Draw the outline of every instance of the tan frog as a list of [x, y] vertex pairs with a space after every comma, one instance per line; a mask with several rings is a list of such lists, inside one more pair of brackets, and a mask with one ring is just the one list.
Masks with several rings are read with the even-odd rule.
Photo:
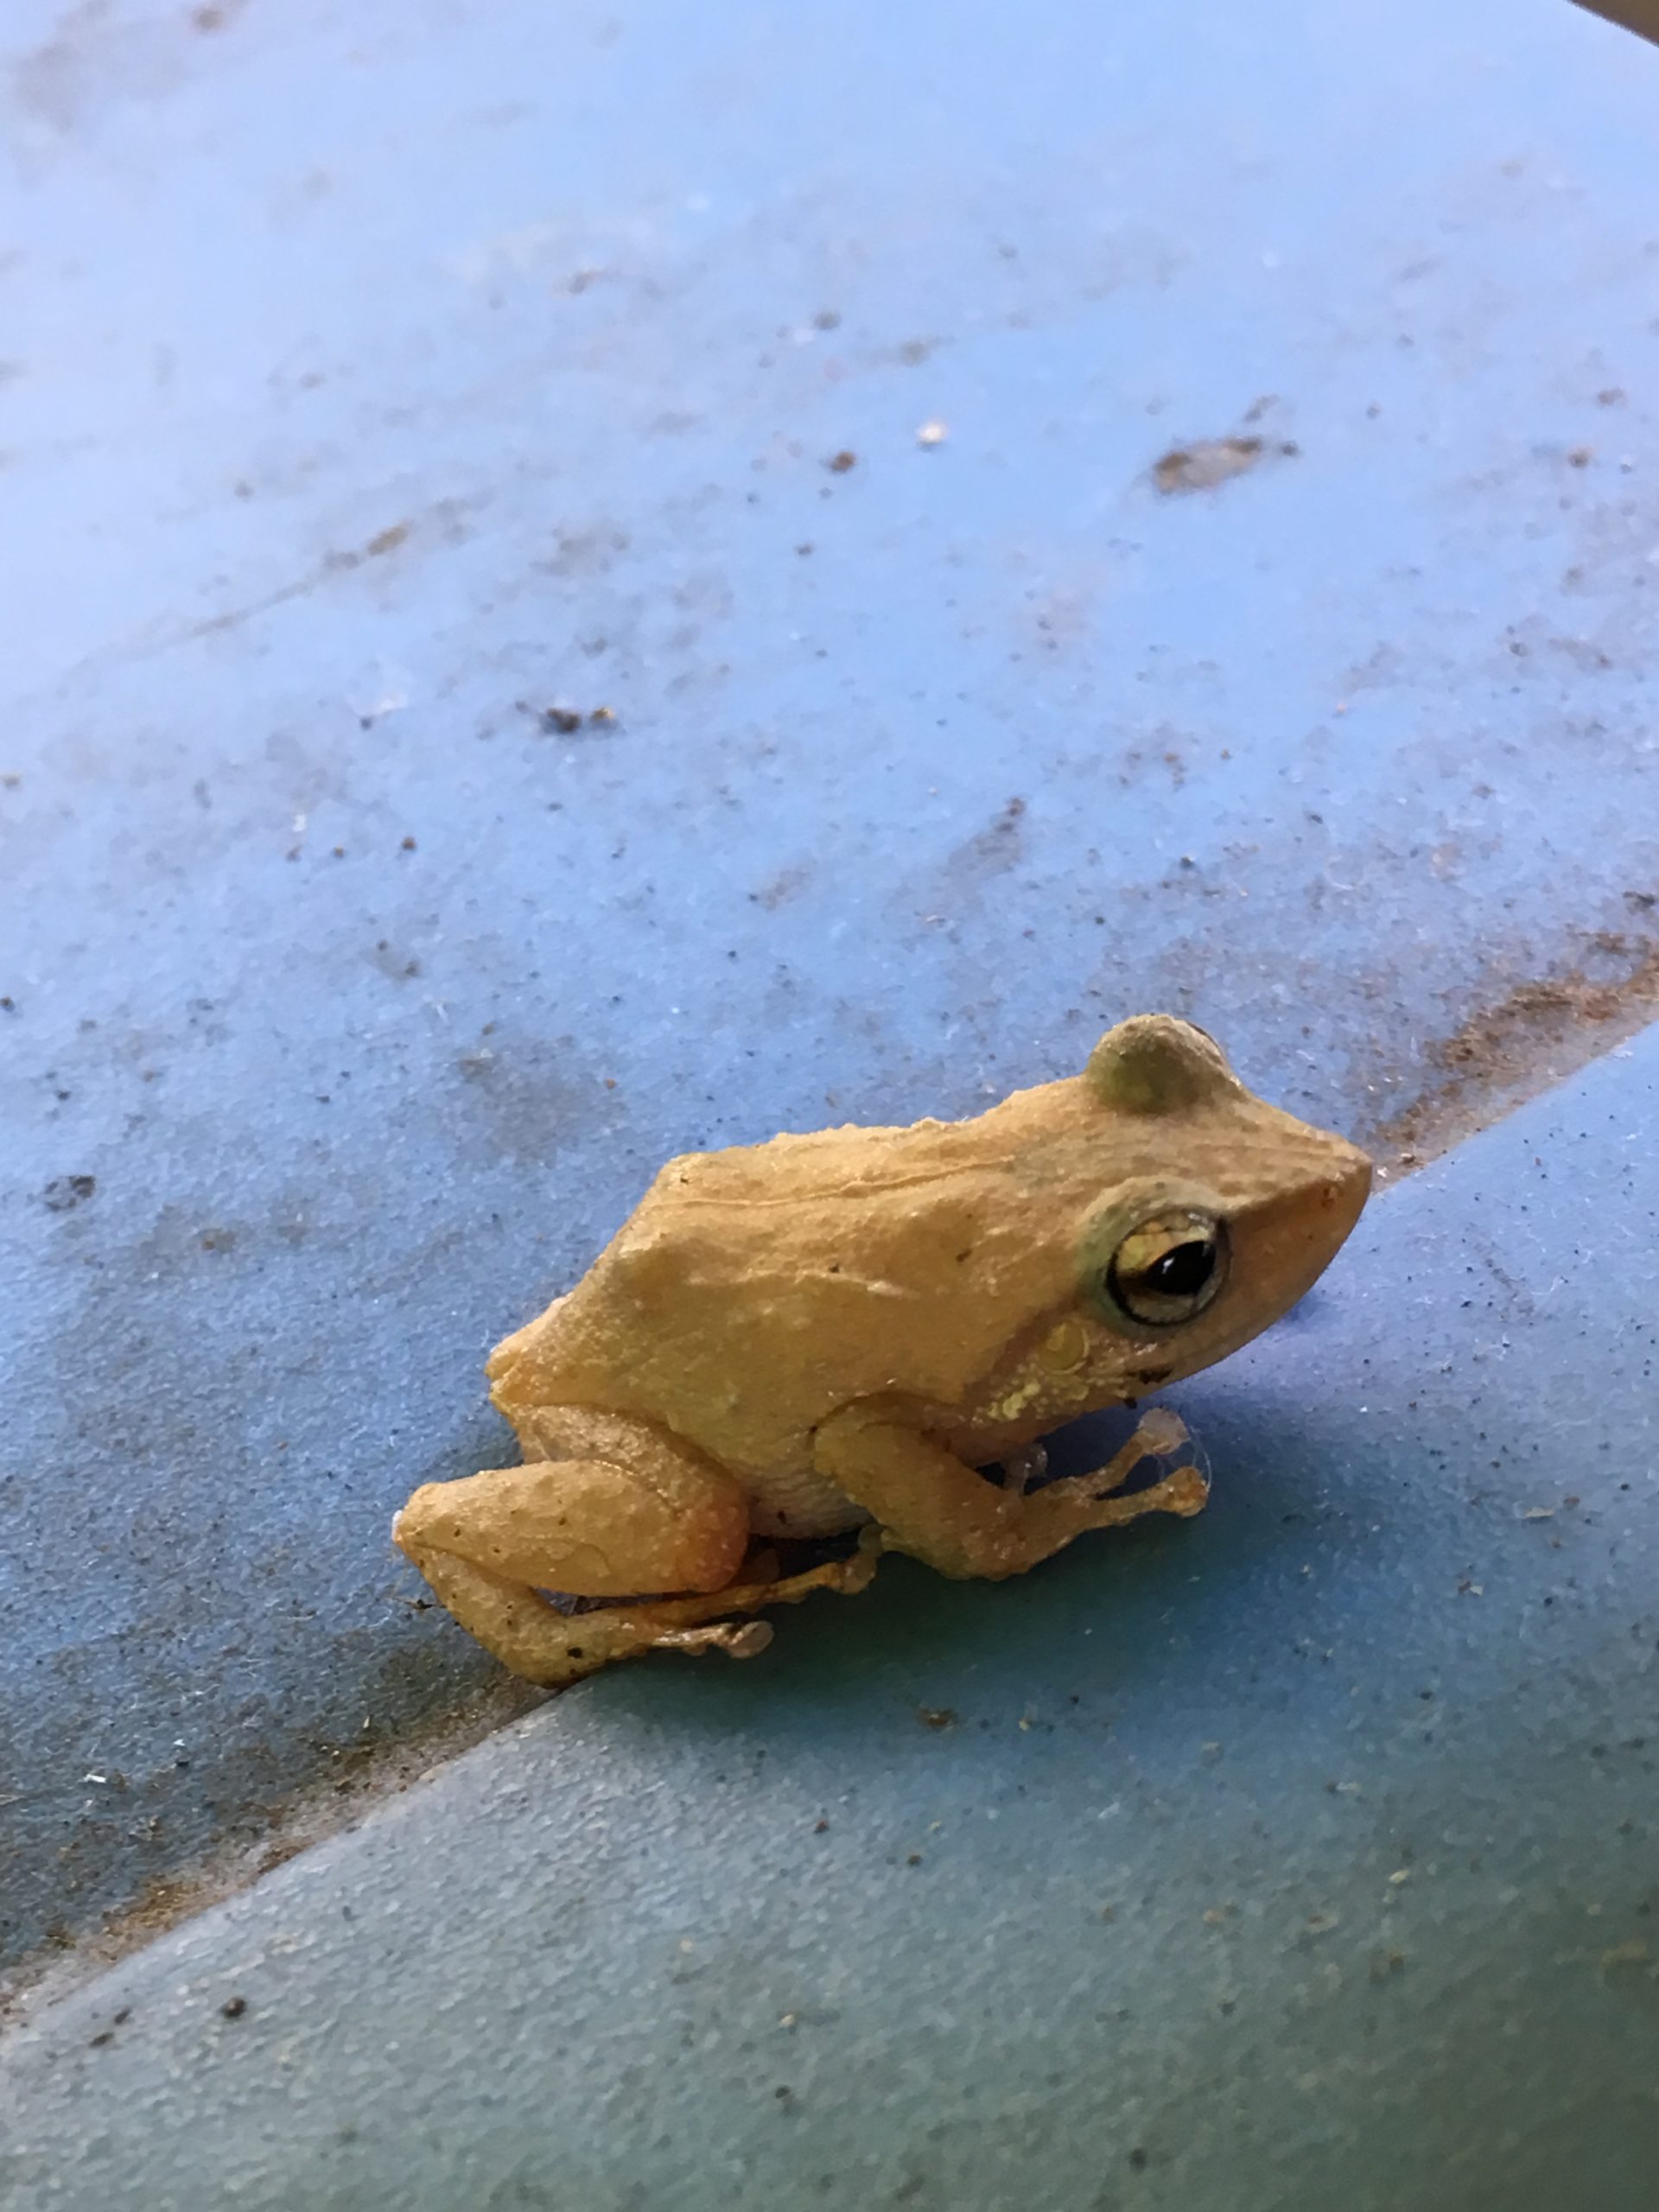
[[[1207, 1493], [1196, 1467], [1180, 1465], [1143, 1491], [1118, 1494], [1136, 1465], [1185, 1440], [1176, 1416], [1155, 1408], [1105, 1469], [1025, 1490], [1037, 1439], [1077, 1415], [1140, 1397], [1237, 1349], [1295, 1303], [1325, 1269], [1357, 1221], [1370, 1188], [1370, 1162], [1351, 1145], [1265, 1104], [1242, 1086], [1210, 1038], [1173, 1016], [1127, 1020], [1101, 1039], [1082, 1075], [1019, 1092], [972, 1121], [831, 1130], [671, 1160], [578, 1286], [499, 1346], [488, 1363], [494, 1401], [517, 1429], [525, 1464], [419, 1488], [394, 1522], [394, 1537], [455, 1618], [517, 1675], [555, 1685], [657, 1645], [749, 1655], [771, 1639], [755, 1611], [819, 1588], [861, 1589], [884, 1549], [910, 1553], [952, 1577], [1020, 1573], [1085, 1532], [1157, 1510], [1194, 1514]], [[851, 1536], [846, 1555], [783, 1576], [779, 1540]], [[563, 1611], [543, 1592], [615, 1603]]]

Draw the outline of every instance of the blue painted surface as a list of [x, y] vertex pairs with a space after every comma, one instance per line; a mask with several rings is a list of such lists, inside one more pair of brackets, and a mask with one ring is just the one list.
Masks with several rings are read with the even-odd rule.
[[1302, 1318], [1178, 1397], [1212, 1452], [1220, 1479], [1204, 1517], [1077, 1548], [1021, 1582], [961, 1586], [891, 1561], [865, 1599], [815, 1603], [749, 1667], [656, 1660], [587, 1683], [469, 1755], [353, 1836], [321, 1848], [113, 1974], [9, 2046], [0, 2184], [15, 2211], [145, 2206], [737, 2208], [813, 2203], [1249, 2212], [1484, 2212], [1559, 2204], [1618, 2212], [1649, 2203], [1659, 2145], [1655, 1656], [1659, 1646], [1654, 1225], [1659, 1216], [1659, 1029], [1379, 1202]]
[[[1191, 1011], [1268, 1093], [1362, 1135], [1440, 1080], [1433, 1050], [1468, 1010], [1540, 974], [1629, 975], [1649, 957], [1659, 869], [1653, 697], [1655, 58], [1605, 27], [1554, 6], [1169, 8], [1021, 15], [992, 7], [447, 5], [48, 8], [8, 10], [0, 407], [9, 583], [0, 820], [0, 1111], [10, 1136], [0, 1219], [8, 1715], [3, 1942], [20, 1953], [245, 1827], [352, 1745], [444, 1708], [489, 1672], [461, 1637], [414, 1612], [383, 1532], [410, 1487], [496, 1456], [478, 1370], [486, 1345], [582, 1268], [667, 1152], [837, 1119], [955, 1113], [1074, 1065], [1107, 1020], [1147, 1004]], [[1217, 492], [1161, 499], [1149, 472], [1172, 444], [1240, 430], [1265, 398], [1262, 463]], [[617, 715], [550, 732], [543, 709]]]

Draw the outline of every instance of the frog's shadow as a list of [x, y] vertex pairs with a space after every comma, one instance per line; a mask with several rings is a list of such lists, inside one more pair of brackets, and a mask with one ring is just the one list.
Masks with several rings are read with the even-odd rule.
[[[1286, 1554], [1306, 1560], [1314, 1509], [1328, 1510], [1334, 1478], [1363, 1486], [1351, 1447], [1276, 1401], [1228, 1391], [1183, 1406], [1215, 1479], [1209, 1507], [1192, 1522], [1159, 1516], [1085, 1538], [1027, 1574], [1001, 1583], [950, 1581], [908, 1558], [887, 1557], [870, 1589], [853, 1598], [816, 1594], [799, 1607], [772, 1611], [772, 1644], [750, 1662], [658, 1655], [612, 1669], [591, 1687], [615, 1719], [626, 1711], [644, 1727], [723, 1743], [808, 1732], [817, 1744], [867, 1738], [874, 1717], [899, 1710], [912, 1730], [918, 1712], [982, 1719], [1036, 1703], [1122, 1697], [1193, 1666], [1211, 1674], [1223, 1648], [1260, 1638], [1281, 1611]], [[1049, 1440], [1055, 1471], [1102, 1464], [1134, 1416], [1104, 1415], [1078, 1423]]]

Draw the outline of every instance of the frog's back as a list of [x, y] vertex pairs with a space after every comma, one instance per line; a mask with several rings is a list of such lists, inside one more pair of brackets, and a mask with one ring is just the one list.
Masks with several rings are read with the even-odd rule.
[[839, 1407], [892, 1394], [947, 1428], [1019, 1345], [1077, 1303], [1080, 1240], [1111, 1192], [1161, 1190], [1174, 1166], [1227, 1219], [1288, 1217], [1292, 1255], [1308, 1246], [1306, 1220], [1325, 1224], [1359, 1155], [1248, 1093], [1209, 1039], [1171, 1016], [1134, 1017], [1102, 1038], [1082, 1075], [1014, 1094], [974, 1121], [830, 1130], [669, 1161], [629, 1220], [572, 1292], [500, 1347], [490, 1363], [497, 1402], [510, 1416], [540, 1405], [584, 1404], [664, 1424], [739, 1474], [774, 1524], [813, 1529], [844, 1525], [849, 1506], [814, 1473], [813, 1433]]
[[1011, 1312], [1037, 1296], [1062, 1295], [1068, 1254], [1048, 1233], [1052, 1216], [1032, 1185], [1048, 1154], [1033, 1133], [1051, 1133], [1066, 1084], [1016, 1095], [976, 1121], [827, 1130], [668, 1161], [625, 1226], [573, 1291], [505, 1346], [492, 1366], [499, 1404], [581, 1402], [661, 1421], [755, 1483], [810, 1462], [811, 1430], [839, 1405], [893, 1389], [951, 1402], [1000, 1351]]
[[780, 1135], [762, 1144], [685, 1155], [669, 1160], [658, 1173], [622, 1234], [652, 1229], [698, 1235], [710, 1208], [734, 1210], [752, 1228], [761, 1213], [815, 1215], [821, 1206], [861, 1197], [875, 1198], [963, 1173], [979, 1164], [982, 1148], [963, 1138], [978, 1125], [929, 1121], [909, 1127], [845, 1127], [810, 1133]]

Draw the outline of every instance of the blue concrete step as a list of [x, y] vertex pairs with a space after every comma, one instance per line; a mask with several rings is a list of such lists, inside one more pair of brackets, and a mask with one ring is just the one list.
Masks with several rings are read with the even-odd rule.
[[1546, 1059], [1632, 1023], [1659, 991], [1653, 251], [1659, 55], [1554, 0], [1117, 9], [742, 0], [255, 6], [16, 0], [0, 33], [7, 105], [0, 334], [7, 606], [0, 760], [0, 1336], [7, 1744], [0, 1781], [0, 1955], [16, 1960], [138, 1897], [154, 1908], [201, 1851], [269, 1839], [289, 1808], [496, 1679], [466, 1639], [423, 1614], [385, 1531], [410, 1487], [499, 1454], [479, 1374], [485, 1348], [581, 1270], [668, 1153], [840, 1119], [968, 1113], [1012, 1086], [1071, 1070], [1109, 1019], [1150, 1005], [1192, 1012], [1268, 1093], [1361, 1135], [1486, 1113]]
[[1215, 1462], [1215, 1502], [1199, 1521], [1084, 1544], [1021, 1582], [966, 1587], [890, 1561], [868, 1597], [804, 1609], [752, 1665], [653, 1661], [586, 1683], [460, 1760], [368, 1823], [158, 1943], [9, 2044], [0, 2096], [0, 2197], [9, 2209], [552, 2207], [735, 2212], [810, 2203], [1248, 2212], [1469, 2212], [1519, 2204], [1627, 2212], [1650, 2201], [1658, 2151], [1659, 1458], [1656, 1458], [1659, 1029], [1624, 1051], [1380, 1200], [1315, 1298], [1260, 1345], [1177, 1395]]

